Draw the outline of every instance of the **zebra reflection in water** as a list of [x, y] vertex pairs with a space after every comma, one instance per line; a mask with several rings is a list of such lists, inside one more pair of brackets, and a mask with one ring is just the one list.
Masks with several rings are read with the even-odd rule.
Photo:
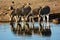
[[14, 27], [14, 23], [11, 23], [10, 26], [11, 30], [13, 33], [19, 35], [17, 36], [22, 35], [32, 35], [34, 32], [34, 34], [38, 34], [44, 36], [51, 36], [51, 29], [45, 29], [44, 31], [43, 27], [39, 32], [39, 28], [37, 27], [35, 28], [34, 26], [34, 29], [31, 29], [31, 28], [27, 22], [25, 26], [22, 30], [21, 24], [19, 22], [16, 27]]

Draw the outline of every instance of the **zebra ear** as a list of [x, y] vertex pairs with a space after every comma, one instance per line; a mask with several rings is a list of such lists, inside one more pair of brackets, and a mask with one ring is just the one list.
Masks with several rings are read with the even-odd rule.
[[32, 5], [29, 3], [27, 3], [27, 5]]
[[14, 4], [14, 1], [11, 2]]
[[23, 9], [26, 5], [27, 4], [22, 4]]
[[14, 10], [13, 6], [11, 6], [10, 5], [9, 10]]

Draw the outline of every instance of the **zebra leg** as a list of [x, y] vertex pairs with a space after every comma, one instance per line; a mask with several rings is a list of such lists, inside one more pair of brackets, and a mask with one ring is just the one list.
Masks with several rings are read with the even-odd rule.
[[45, 15], [43, 15], [43, 26], [45, 30]]
[[32, 29], [34, 29], [34, 18], [32, 16]]
[[11, 15], [10, 18], [11, 23], [13, 21], [13, 17], [15, 16]]
[[49, 21], [49, 15], [50, 14], [46, 15], [47, 19], [47, 28], [49, 29], [50, 28]]
[[21, 22], [21, 16], [19, 16], [18, 21], [19, 22]]
[[19, 20], [19, 16], [17, 14], [16, 16], [16, 22], [20, 21]]
[[25, 22], [27, 22], [27, 18], [29, 17], [25, 17]]

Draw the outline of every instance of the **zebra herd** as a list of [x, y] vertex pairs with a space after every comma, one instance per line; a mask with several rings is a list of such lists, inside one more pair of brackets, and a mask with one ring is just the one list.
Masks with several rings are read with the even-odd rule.
[[[49, 6], [45, 6], [45, 7], [39, 7], [39, 8], [32, 9], [31, 6], [29, 4], [28, 5], [23, 5], [22, 7], [15, 9], [11, 7], [13, 11], [12, 12], [10, 16], [10, 21], [13, 22], [14, 16], [16, 20], [17, 23], [16, 25], [18, 25], [19, 24], [19, 22], [22, 22], [21, 26], [23, 30], [25, 26], [28, 27], [26, 26], [27, 25], [27, 22], [32, 22], [32, 28], [34, 28], [33, 24], [34, 25], [34, 23], [35, 21], [34, 21], [35, 19], [34, 19], [36, 15], [38, 17], [38, 23], [39, 23], [39, 32], [41, 27], [42, 28], [43, 27], [43, 29], [46, 29], [47, 28], [47, 29], [50, 29], [50, 25], [49, 25], [49, 13], [50, 13], [50, 7]], [[45, 22], [47, 23], [45, 24]], [[41, 24], [42, 22], [43, 24]], [[47, 25], [46, 24], [47, 24]]]
[[[34, 16], [38, 16], [40, 19], [42, 16], [43, 20], [45, 20], [44, 18], [47, 17], [47, 21], [49, 20], [50, 7], [49, 6], [46, 6], [42, 8], [43, 7], [35, 8], [35, 9], [32, 9], [30, 5], [28, 5], [26, 6], [26, 5], [21, 6], [23, 7], [17, 8], [17, 9], [13, 9], [12, 13], [10, 14], [10, 21], [12, 21], [14, 17], [16, 18], [16, 22], [18, 22], [20, 19], [22, 21], [24, 20], [27, 21], [29, 18], [34, 18]], [[44, 17], [44, 18], [43, 17]]]
[[[39, 8], [32, 9], [32, 7], [30, 6], [29, 0], [28, 1], [27, 5], [25, 5], [23, 4], [22, 7], [15, 9], [11, 6], [11, 10], [13, 10], [12, 13], [10, 14], [10, 21], [11, 21], [11, 29], [14, 32], [18, 34], [24, 34], [24, 33], [31, 34], [31, 32], [34, 33], [34, 31], [37, 31], [39, 33], [42, 32], [42, 34], [45, 34], [45, 32], [50, 35], [51, 32], [51, 30], [50, 30], [50, 25], [49, 25], [49, 13], [50, 13], [50, 7], [49, 6], [41, 7], [41, 6]], [[33, 19], [37, 17], [38, 20], [38, 24], [39, 26], [37, 28], [34, 28], [34, 23], [36, 19]], [[17, 24], [16, 24], [16, 28], [14, 27], [14, 23], [13, 23], [14, 17], [16, 19], [16, 22]], [[29, 26], [30, 24], [28, 22], [31, 22], [32, 25], [31, 25], [31, 29], [30, 26]], [[12, 2], [14, 4], [14, 2]], [[45, 24], [45, 22], [47, 23]], [[42, 23], [44, 23], [42, 24]], [[46, 25], [46, 24], [48, 24]], [[36, 30], [36, 29], [38, 29]], [[22, 23], [21, 22], [22, 22]], [[46, 30], [45, 29], [46, 29]], [[37, 30], [38, 30], [38, 31]]]

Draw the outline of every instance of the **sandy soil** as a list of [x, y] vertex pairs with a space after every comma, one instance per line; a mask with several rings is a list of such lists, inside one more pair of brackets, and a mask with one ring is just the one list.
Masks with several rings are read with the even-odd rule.
[[[4, 0], [0, 0], [0, 21], [9, 21], [10, 16], [8, 15], [10, 15], [12, 11], [8, 8], [12, 5], [14, 5], [13, 6], [15, 9], [21, 7], [22, 4], [25, 4], [29, 1], [26, 0]], [[51, 11], [49, 12], [54, 13], [60, 13], [60, 0], [29, 0], [30, 4], [32, 5], [29, 5], [33, 8], [32, 9], [42, 6], [43, 7], [47, 5], [49, 5], [51, 9]], [[12, 4], [12, 2], [13, 1], [14, 1], [14, 4]]]

